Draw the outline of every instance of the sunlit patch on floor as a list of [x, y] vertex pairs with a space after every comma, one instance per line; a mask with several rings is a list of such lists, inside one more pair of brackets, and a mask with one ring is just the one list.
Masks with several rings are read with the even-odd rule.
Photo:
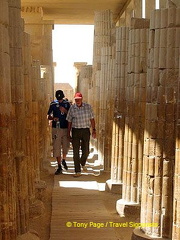
[[69, 188], [79, 188], [88, 190], [92, 190], [105, 191], [105, 183], [99, 183], [96, 181], [59, 181], [59, 185], [60, 187]]
[[96, 181], [59, 181], [59, 185], [60, 187], [71, 188], [78, 188], [92, 190], [98, 190], [98, 185]]

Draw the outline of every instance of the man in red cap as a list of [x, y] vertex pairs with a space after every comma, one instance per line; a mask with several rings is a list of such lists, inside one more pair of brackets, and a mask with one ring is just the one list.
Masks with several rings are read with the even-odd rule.
[[[96, 137], [96, 133], [94, 115], [92, 110], [91, 105], [88, 104], [83, 102], [83, 97], [81, 93], [77, 92], [74, 97], [76, 103], [72, 105], [69, 110], [66, 118], [68, 122], [68, 133], [69, 139], [72, 131], [73, 158], [75, 167], [75, 172], [74, 177], [79, 177], [81, 174], [81, 166], [84, 171], [88, 171], [85, 165], [86, 163], [87, 158], [89, 154], [90, 131], [90, 128], [92, 128], [92, 137], [94, 138]], [[79, 154], [80, 147], [81, 145], [82, 155]]]

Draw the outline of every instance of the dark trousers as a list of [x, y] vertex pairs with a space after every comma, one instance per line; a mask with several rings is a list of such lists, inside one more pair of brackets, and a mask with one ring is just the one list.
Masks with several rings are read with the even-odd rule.
[[[76, 128], [72, 128], [72, 137], [73, 153], [73, 157], [75, 168], [75, 172], [81, 172], [81, 165], [84, 166], [86, 162], [87, 158], [89, 154], [89, 149], [90, 133], [90, 129], [88, 128], [79, 128], [81, 129]], [[81, 146], [82, 154], [80, 158], [80, 155], [80, 148]]]

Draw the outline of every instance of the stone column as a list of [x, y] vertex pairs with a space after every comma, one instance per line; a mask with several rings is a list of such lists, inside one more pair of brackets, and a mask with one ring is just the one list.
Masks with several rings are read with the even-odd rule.
[[74, 62], [74, 66], [76, 71], [75, 84], [74, 90], [75, 92], [79, 92], [80, 91], [79, 89], [79, 85], [80, 81], [79, 83], [80, 79], [79, 81], [81, 69], [82, 67], [87, 65], [87, 62]]
[[166, 8], [166, 4], [167, 0], [159, 0], [159, 7], [162, 8]]
[[145, 223], [141, 227], [142, 232], [136, 229], [134, 232], [132, 239], [138, 239], [139, 233], [145, 233], [141, 235], [141, 239], [148, 239], [148, 237], [171, 239], [172, 235], [173, 205], [173, 188], [175, 150], [175, 141], [176, 119], [177, 108], [176, 104], [178, 84], [179, 64], [179, 21], [177, 22], [179, 14], [179, 9], [174, 7], [172, 8], [156, 10], [152, 11], [150, 22], [150, 33], [149, 52], [150, 52], [148, 68], [147, 88], [146, 109], [146, 116], [144, 140], [143, 174], [142, 185], [141, 223]]
[[130, 209], [130, 205], [131, 206], [138, 211], [141, 196], [142, 182], [142, 170], [143, 148], [144, 137], [145, 113], [146, 99], [147, 65], [149, 33], [149, 20], [143, 19], [139, 19], [133, 18], [131, 21], [131, 28], [129, 32], [128, 60], [128, 72], [126, 80], [125, 97], [125, 107], [124, 112], [125, 126], [124, 139], [123, 162], [123, 180], [122, 199], [118, 200], [116, 204], [116, 209], [120, 215], [124, 215], [126, 206]]
[[17, 196], [16, 200], [17, 222], [17, 233], [20, 234], [27, 232], [28, 228], [29, 218], [29, 197], [28, 193], [27, 160], [25, 156], [25, 112], [24, 89], [23, 66], [22, 52], [23, 38], [24, 23], [21, 17], [21, 4], [20, 0], [15, 1], [9, 1], [9, 21], [10, 25], [9, 29], [10, 41], [10, 47], [11, 69], [11, 84], [12, 102], [14, 106], [15, 112], [14, 133], [15, 139], [16, 137], [15, 153], [14, 157], [15, 159], [17, 179], [16, 180], [16, 186]]
[[[112, 46], [112, 44], [114, 40], [114, 36], [112, 36], [112, 32], [114, 27], [113, 16], [111, 11], [110, 10], [106, 10], [106, 11], [99, 12], [95, 12], [95, 17], [94, 38], [94, 46], [93, 63], [92, 86], [94, 95], [93, 108], [95, 112], [95, 116], [97, 129], [97, 143], [95, 147], [99, 152], [99, 157], [101, 160], [101, 164], [106, 166], [106, 162], [104, 165], [104, 153], [103, 155], [104, 149], [104, 133], [103, 124], [101, 124], [100, 115], [99, 116], [100, 104], [100, 99], [104, 97], [105, 96], [102, 96], [100, 92], [103, 87], [103, 90], [105, 86], [103, 86], [104, 81], [102, 84], [100, 78], [104, 80], [103, 78], [102, 77], [103, 72], [101, 72], [102, 61], [101, 56], [101, 48], [108, 47]], [[107, 166], [109, 166], [109, 164], [107, 161]], [[106, 62], [107, 64], [107, 59]]]
[[125, 92], [126, 86], [127, 80], [126, 82], [128, 71], [127, 73], [128, 57], [129, 31], [129, 27], [116, 27], [116, 46], [115, 69], [115, 81], [114, 90], [115, 88], [114, 95], [114, 106], [112, 138], [112, 143], [111, 166], [111, 178], [106, 183], [106, 190], [110, 190], [111, 192], [115, 192], [121, 195], [122, 191], [122, 181], [123, 165], [124, 143], [125, 118], [124, 112], [125, 110]]
[[112, 133], [112, 124], [114, 108], [114, 96], [115, 92], [114, 79], [115, 55], [115, 48], [113, 47], [105, 47], [101, 49], [101, 61], [100, 82], [100, 96], [99, 117], [99, 127], [101, 131], [102, 135], [99, 136], [99, 150], [101, 153], [104, 159], [104, 169], [108, 171], [110, 170], [111, 165]]
[[31, 55], [33, 59], [40, 61], [40, 64], [48, 66], [48, 71], [50, 75], [49, 82], [49, 90], [51, 94], [50, 98], [54, 99], [54, 91], [53, 87], [54, 83], [53, 65], [52, 48], [52, 31], [54, 26], [54, 22], [52, 21], [44, 21], [43, 18], [43, 11], [41, 7], [32, 7], [28, 6], [30, 7], [22, 7], [21, 14], [24, 19], [25, 23], [25, 32], [29, 33], [30, 35], [31, 49]]
[[25, 105], [25, 155], [27, 159], [27, 163], [28, 167], [27, 169], [28, 185], [28, 189], [29, 201], [32, 202], [35, 198], [35, 187], [34, 183], [35, 175], [35, 167], [33, 163], [34, 162], [34, 158], [33, 154], [35, 147], [36, 144], [33, 140], [33, 130], [34, 126], [33, 121], [33, 116], [32, 95], [32, 91], [33, 87], [32, 80], [32, 70], [31, 72], [32, 59], [30, 54], [31, 50], [30, 43], [30, 35], [26, 33], [23, 33], [23, 65], [24, 89], [24, 93], [25, 97], [24, 101]]
[[78, 87], [79, 91], [83, 94], [83, 101], [84, 101], [90, 104], [90, 102], [89, 98], [92, 97], [89, 93], [91, 89], [92, 73], [92, 65], [85, 65], [87, 66], [82, 66], [80, 71], [79, 78]]
[[151, 13], [151, 11], [155, 9], [155, 1], [157, 0], [146, 0], [145, 3], [145, 18], [148, 18], [149, 20]]
[[15, 239], [17, 234], [17, 229], [16, 220], [17, 216], [16, 207], [16, 168], [14, 156], [15, 156], [15, 147], [14, 126], [15, 116], [14, 107], [11, 100], [12, 99], [11, 88], [10, 60], [10, 54], [9, 43], [10, 41], [8, 29], [9, 29], [9, 8], [7, 0], [2, 0], [0, 3], [0, 84], [1, 88], [0, 101], [0, 161], [0, 206], [1, 211], [0, 232], [0, 239], [5, 240], [11, 239]]
[[[174, 190], [173, 209], [173, 231], [172, 238], [173, 240], [177, 240], [180, 239], [180, 160], [179, 162], [180, 156], [180, 56], [179, 59], [179, 75], [178, 86], [177, 111], [176, 138], [175, 163], [175, 167], [174, 186]], [[180, 36], [180, 32], [179, 30], [179, 34]]]
[[[43, 21], [43, 11], [41, 7], [22, 7], [22, 16], [25, 21], [25, 31], [30, 35], [31, 53], [32, 57], [35, 61], [35, 65], [33, 69], [33, 73], [36, 80], [38, 79], [37, 84], [34, 80], [33, 91], [33, 104], [38, 106], [32, 109], [38, 114], [37, 118], [39, 119], [38, 126], [38, 141], [39, 142], [38, 149], [38, 154], [39, 162], [38, 167], [42, 169], [43, 163], [43, 159], [45, 159], [48, 148], [47, 143], [47, 139], [49, 139], [48, 122], [46, 119], [47, 110], [49, 106], [50, 101], [54, 98], [54, 81], [52, 51], [52, 39], [53, 21]], [[36, 174], [36, 180], [40, 181], [39, 180], [38, 174]], [[46, 80], [43, 76], [46, 71]], [[38, 65], [36, 64], [38, 60]], [[41, 65], [42, 67], [42, 72], [41, 69]]]
[[142, 0], [134, 0], [134, 5], [133, 9], [134, 11], [134, 16], [133, 17], [137, 18], [141, 18], [142, 16]]

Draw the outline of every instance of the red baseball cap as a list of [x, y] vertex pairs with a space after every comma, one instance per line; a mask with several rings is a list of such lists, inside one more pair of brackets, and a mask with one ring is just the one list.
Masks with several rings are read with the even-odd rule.
[[74, 97], [74, 99], [82, 99], [83, 97], [81, 93], [79, 92], [77, 92]]

